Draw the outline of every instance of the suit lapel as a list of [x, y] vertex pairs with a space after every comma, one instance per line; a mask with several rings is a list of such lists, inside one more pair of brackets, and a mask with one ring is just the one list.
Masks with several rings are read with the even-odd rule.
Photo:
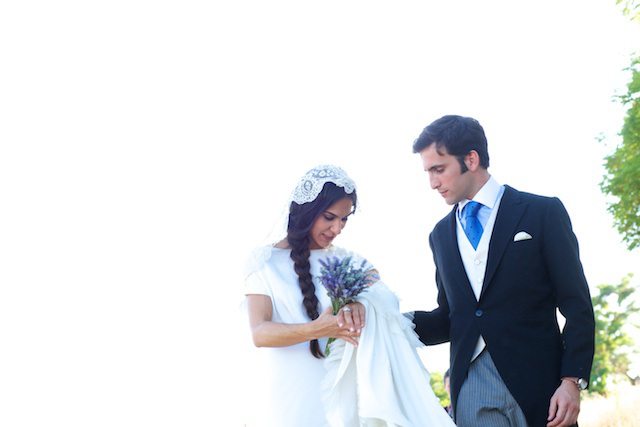
[[487, 288], [490, 284], [492, 278], [495, 273], [506, 248], [514, 235], [515, 229], [528, 204], [522, 202], [518, 191], [508, 186], [505, 186], [505, 191], [500, 204], [490, 241], [488, 255], [487, 267], [480, 297], [481, 299]]
[[458, 245], [457, 238], [457, 223], [456, 219], [457, 203], [447, 219], [446, 226], [444, 227], [443, 250], [444, 258], [443, 262], [449, 263], [456, 284], [465, 296], [475, 305], [477, 301], [465, 270]]

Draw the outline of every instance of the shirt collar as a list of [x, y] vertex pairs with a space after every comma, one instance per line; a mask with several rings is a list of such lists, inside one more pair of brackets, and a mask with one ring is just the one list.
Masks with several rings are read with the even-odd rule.
[[[496, 203], [502, 187], [492, 175], [490, 178], [476, 194], [473, 198], [473, 201], [480, 203], [490, 209], [493, 209]], [[458, 207], [459, 214], [467, 203], [472, 202], [470, 200], [466, 199], [459, 202]]]

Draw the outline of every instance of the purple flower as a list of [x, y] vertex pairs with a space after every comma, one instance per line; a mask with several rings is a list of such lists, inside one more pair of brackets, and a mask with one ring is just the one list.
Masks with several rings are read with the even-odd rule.
[[365, 290], [370, 283], [370, 275], [367, 274], [366, 266], [367, 262], [363, 260], [359, 268], [355, 267], [352, 262], [352, 257], [348, 256], [341, 259], [335, 256], [319, 261], [322, 266], [319, 279], [326, 289], [328, 295], [332, 301], [333, 313], [337, 314], [340, 309], [350, 302], [354, 302], [357, 295], [361, 292]]
[[[355, 301], [358, 294], [367, 289], [367, 286], [374, 280], [378, 278], [376, 274], [366, 271], [366, 260], [363, 260], [358, 269], [352, 263], [352, 257], [348, 256], [341, 259], [335, 256], [324, 260], [320, 260], [321, 268], [319, 279], [326, 289], [332, 304], [333, 314], [336, 315], [340, 309], [347, 304]], [[331, 352], [329, 346], [336, 338], [329, 338], [325, 351], [326, 356]]]

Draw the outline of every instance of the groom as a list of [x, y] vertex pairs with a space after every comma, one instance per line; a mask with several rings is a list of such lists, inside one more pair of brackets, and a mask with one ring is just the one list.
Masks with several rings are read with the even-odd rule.
[[[575, 425], [580, 407], [580, 391], [588, 385], [594, 350], [594, 315], [588, 288], [579, 257], [578, 246], [567, 212], [560, 200], [521, 192], [498, 183], [488, 172], [489, 158], [484, 130], [474, 118], [457, 116], [444, 116], [426, 127], [414, 143], [413, 152], [419, 154], [431, 184], [454, 209], [435, 226], [429, 238], [436, 268], [439, 307], [429, 312], [415, 312], [416, 331], [425, 344], [451, 343], [451, 395], [456, 423], [459, 427], [478, 426], [548, 426], [555, 427]], [[561, 332], [556, 315], [557, 308], [567, 320]]]

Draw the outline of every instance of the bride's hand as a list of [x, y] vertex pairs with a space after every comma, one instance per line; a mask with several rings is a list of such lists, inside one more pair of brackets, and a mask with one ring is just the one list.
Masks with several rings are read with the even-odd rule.
[[[342, 323], [340, 326], [339, 315], [340, 314], [333, 316], [331, 307], [328, 307], [317, 319], [312, 322], [315, 327], [316, 333], [314, 334], [316, 338], [325, 337], [340, 338], [356, 346], [358, 344], [355, 338], [360, 335], [360, 331], [355, 327], [351, 331], [351, 327], [347, 325], [343, 314], [342, 319]], [[352, 317], [348, 316], [351, 320], [353, 322]]]
[[357, 332], [359, 336], [365, 323], [365, 307], [361, 303], [355, 302], [356, 303], [351, 303], [340, 309], [337, 315], [338, 327], [344, 327], [351, 332]]

